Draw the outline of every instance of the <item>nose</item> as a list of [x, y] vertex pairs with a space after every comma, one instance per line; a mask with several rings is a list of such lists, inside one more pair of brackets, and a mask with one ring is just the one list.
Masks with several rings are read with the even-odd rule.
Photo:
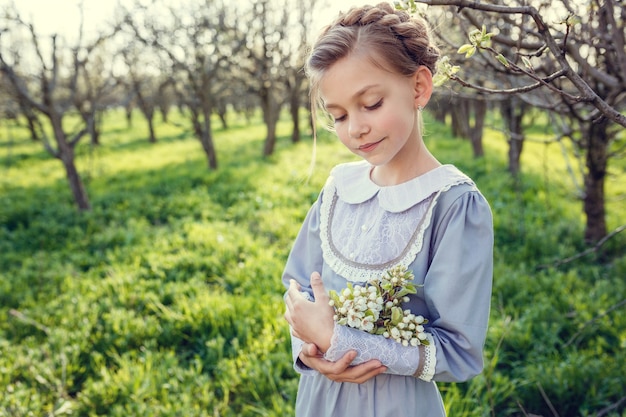
[[348, 132], [351, 138], [356, 139], [360, 138], [369, 131], [369, 128], [365, 122], [362, 117], [354, 116], [350, 118], [349, 128]]

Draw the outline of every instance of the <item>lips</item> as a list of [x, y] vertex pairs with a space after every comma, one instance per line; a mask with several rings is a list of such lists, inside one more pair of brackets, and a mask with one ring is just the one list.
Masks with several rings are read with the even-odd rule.
[[358, 149], [363, 152], [370, 152], [374, 150], [384, 139], [384, 138], [376, 142], [363, 144], [364, 145], [359, 146]]

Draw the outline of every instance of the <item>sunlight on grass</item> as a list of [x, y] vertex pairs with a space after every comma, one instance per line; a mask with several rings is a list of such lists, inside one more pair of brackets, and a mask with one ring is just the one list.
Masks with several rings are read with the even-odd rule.
[[[214, 138], [220, 169], [210, 171], [201, 147], [183, 117], [172, 112], [169, 124], [156, 117], [157, 144], [148, 144], [147, 126], [137, 112], [130, 128], [120, 110], [105, 115], [100, 147], [92, 147], [85, 137], [77, 150], [77, 161], [94, 209], [80, 214], [73, 205], [61, 163], [51, 157], [21, 129], [0, 125], [0, 155], [0, 317], [0, 398], [0, 415], [22, 416], [59, 414], [125, 416], [292, 416], [298, 379], [292, 367], [288, 328], [284, 320], [282, 270], [294, 237], [334, 164], [356, 160], [330, 132], [320, 131], [314, 170], [309, 178], [313, 145], [308, 135], [295, 145], [290, 142], [291, 125], [285, 116], [279, 124], [276, 154], [261, 158], [265, 129], [258, 114], [249, 122], [241, 115], [229, 115], [230, 128], [224, 129], [214, 120]], [[590, 415], [623, 397], [623, 376], [626, 372], [626, 318], [615, 305], [626, 296], [624, 238], [618, 235], [602, 254], [593, 254], [558, 269], [542, 266], [582, 251], [583, 215], [559, 145], [535, 142], [549, 138], [536, 126], [524, 150], [520, 180], [512, 180], [506, 169], [507, 144], [500, 132], [485, 130], [486, 157], [473, 159], [469, 142], [452, 137], [449, 128], [427, 117], [425, 141], [441, 163], [454, 163], [473, 178], [493, 206], [496, 239], [491, 326], [485, 349], [485, 372], [466, 384], [440, 384], [449, 416], [519, 416], [521, 403], [529, 413], [551, 415], [538, 383], [562, 415]], [[615, 160], [606, 183], [609, 225], [624, 223], [625, 163]]]

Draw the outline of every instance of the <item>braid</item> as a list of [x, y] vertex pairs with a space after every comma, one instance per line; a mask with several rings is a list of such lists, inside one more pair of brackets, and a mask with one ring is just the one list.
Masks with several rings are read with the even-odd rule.
[[350, 54], [359, 54], [367, 57], [376, 65], [388, 71], [407, 76], [413, 75], [420, 66], [426, 66], [434, 75], [439, 54], [438, 48], [431, 44], [428, 27], [423, 19], [410, 16], [407, 12], [395, 10], [389, 3], [381, 3], [376, 6], [364, 6], [351, 9], [347, 12], [339, 15], [336, 20], [324, 29], [313, 47], [306, 64], [305, 69], [310, 81], [311, 102], [313, 118], [316, 117], [316, 101], [318, 107], [323, 107], [319, 93], [319, 83], [324, 74], [334, 63]]
[[374, 49], [394, 70], [407, 75], [412, 73], [421, 65], [425, 65], [434, 75], [436, 68], [436, 63], [439, 57], [439, 51], [435, 46], [430, 44], [429, 30], [425, 21], [419, 18], [412, 17], [404, 11], [396, 10], [388, 3], [381, 3], [376, 6], [366, 6], [351, 9], [346, 13], [342, 14], [322, 32], [314, 51], [310, 58], [309, 65], [315, 67], [315, 50], [319, 50], [319, 56], [324, 54], [324, 41], [329, 45], [341, 40], [341, 51], [334, 49], [340, 45], [334, 45], [333, 52], [327, 56], [333, 62], [349, 53], [360, 49]]

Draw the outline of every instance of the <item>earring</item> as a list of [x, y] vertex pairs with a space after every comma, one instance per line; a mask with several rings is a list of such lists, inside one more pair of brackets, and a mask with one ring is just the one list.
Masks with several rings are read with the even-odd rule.
[[418, 112], [422, 112], [423, 110], [423, 106], [420, 104], [418, 104], [418, 109], [417, 107]]

